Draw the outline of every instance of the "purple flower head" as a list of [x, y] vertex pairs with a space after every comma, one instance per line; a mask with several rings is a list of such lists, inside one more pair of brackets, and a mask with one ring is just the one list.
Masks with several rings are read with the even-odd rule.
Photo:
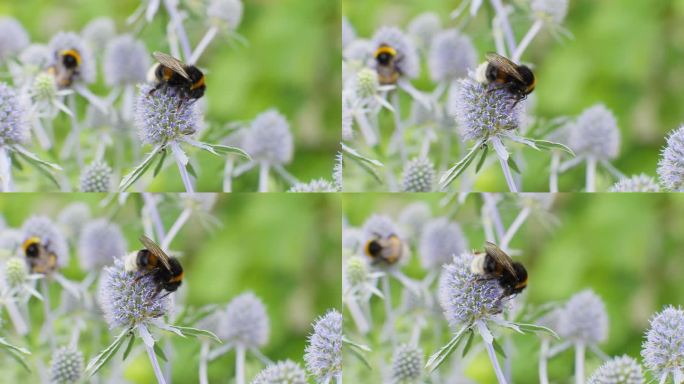
[[676, 383], [684, 381], [684, 310], [670, 306], [657, 314], [650, 320], [650, 327], [646, 334], [646, 341], [643, 343], [641, 353], [644, 361], [644, 365], [655, 375], [656, 380], [660, 380], [663, 378], [671, 375]]
[[111, 40], [107, 46], [104, 58], [104, 70], [107, 75], [105, 79], [108, 85], [133, 84], [144, 82], [150, 66], [150, 61], [149, 54], [143, 42], [134, 38], [130, 35], [122, 35]]
[[579, 155], [590, 156], [600, 160], [610, 160], [614, 159], [618, 156], [620, 143], [620, 133], [616, 119], [612, 112], [603, 105], [599, 104], [585, 110], [580, 115], [571, 127], [568, 138], [570, 147]]
[[220, 326], [221, 332], [217, 335], [225, 341], [243, 345], [248, 348], [257, 348], [265, 345], [268, 341], [270, 330], [270, 322], [263, 302], [253, 292], [246, 292], [234, 298], [228, 305], [220, 319]]
[[477, 53], [471, 40], [468, 36], [462, 35], [457, 29], [450, 29], [438, 33], [432, 41], [428, 56], [428, 64], [432, 80], [436, 82], [445, 81], [450, 81], [467, 76], [469, 70], [475, 69], [477, 57]]
[[307, 384], [306, 373], [304, 369], [300, 366], [301, 365], [290, 360], [286, 360], [271, 364], [260, 372], [250, 384]]
[[12, 56], [19, 54], [30, 42], [29, 35], [20, 23], [16, 19], [9, 17], [0, 17], [0, 61], [3, 61]]
[[641, 366], [637, 361], [629, 356], [625, 355], [620, 357], [616, 357], [608, 361], [599, 367], [588, 380], [588, 384], [644, 384], [644, 379]]
[[448, 263], [456, 256], [466, 252], [468, 245], [467, 241], [459, 225], [444, 218], [437, 218], [428, 222], [423, 229], [419, 244], [419, 254], [422, 267], [428, 269], [438, 269], [443, 265]]
[[25, 117], [27, 112], [20, 103], [19, 96], [15, 90], [7, 84], [0, 82], [0, 146], [8, 145], [25, 142], [28, 138], [28, 125]]
[[583, 343], [588, 345], [595, 344], [605, 341], [608, 335], [608, 317], [603, 300], [591, 290], [585, 290], [572, 296], [565, 305], [558, 325], [558, 333], [562, 338], [567, 339], [575, 343]]
[[662, 152], [658, 165], [657, 172], [661, 183], [668, 191], [680, 192], [684, 191], [684, 125], [670, 134], [667, 139], [667, 145]]
[[272, 165], [281, 165], [289, 163], [292, 159], [294, 150], [293, 139], [289, 124], [284, 116], [275, 110], [269, 110], [257, 116], [252, 123], [249, 129], [246, 131], [243, 143], [243, 147], [248, 154], [256, 161], [268, 163]]
[[313, 326], [313, 333], [310, 335], [308, 344], [305, 349], [305, 353], [304, 358], [307, 370], [315, 377], [317, 383], [327, 383], [339, 378], [341, 381], [342, 369], [342, 315], [337, 310], [333, 309], [327, 313], [316, 321]]
[[78, 242], [78, 255], [81, 267], [85, 270], [90, 271], [110, 264], [117, 258], [124, 257], [127, 249], [127, 243], [118, 225], [110, 222], [105, 219], [97, 219], [86, 224], [81, 232]]
[[50, 368], [50, 383], [55, 384], [71, 384], [79, 382], [84, 370], [84, 355], [78, 350], [71, 347], [60, 347], [53, 352]]
[[140, 87], [140, 92], [135, 105], [135, 122], [143, 142], [150, 144], [161, 144], [181, 139], [182, 137], [192, 135], [197, 131], [200, 119], [200, 115], [195, 107], [195, 103], [185, 100], [171, 87], [163, 87], [152, 92], [154, 88], [152, 85], [146, 84]]

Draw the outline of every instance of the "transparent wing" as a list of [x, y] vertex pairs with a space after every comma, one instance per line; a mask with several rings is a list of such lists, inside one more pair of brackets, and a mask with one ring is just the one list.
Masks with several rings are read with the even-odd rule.
[[500, 264], [508, 271], [514, 276], [517, 276], [512, 264], [512, 260], [509, 255], [508, 255], [503, 251], [496, 245], [490, 242], [486, 242], [485, 246], [485, 250], [488, 255], [495, 259], [496, 262]]
[[518, 70], [518, 65], [506, 58], [496, 53], [490, 52], [486, 54], [486, 60], [497, 68], [508, 74], [518, 80], [524, 83], [524, 81]]
[[189, 80], [190, 78], [184, 68], [184, 64], [179, 60], [167, 54], [159, 52], [154, 52], [153, 55], [158, 62], [163, 65], [169, 68], [180, 75]]
[[142, 235], [139, 239], [146, 249], [159, 258], [164, 265], [167, 270], [170, 270], [171, 268], [169, 260], [169, 257], [155, 242], [144, 235]]

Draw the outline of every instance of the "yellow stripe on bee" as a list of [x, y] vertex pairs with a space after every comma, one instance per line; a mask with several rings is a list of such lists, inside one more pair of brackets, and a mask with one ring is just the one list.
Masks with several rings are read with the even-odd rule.
[[190, 89], [193, 90], [205, 85], [205, 79], [203, 75], [197, 82], [193, 83]]
[[22, 249], [25, 253], [27, 249], [27, 248], [32, 245], [35, 244], [40, 244], [40, 239], [37, 237], [29, 237], [22, 245]]
[[71, 49], [67, 49], [69, 50], [64, 50], [60, 52], [60, 55], [63, 56], [69, 55], [73, 56], [76, 60], [78, 66], [81, 66], [81, 57], [77, 50]]
[[396, 56], [397, 53], [395, 49], [389, 46], [383, 45], [384, 46], [380, 46], [375, 52], [373, 56], [377, 58], [380, 54], [385, 53], [387, 53], [391, 55], [392, 56]]

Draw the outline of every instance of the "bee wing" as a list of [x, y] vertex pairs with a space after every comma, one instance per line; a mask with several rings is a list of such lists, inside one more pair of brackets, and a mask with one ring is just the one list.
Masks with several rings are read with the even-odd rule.
[[509, 59], [496, 53], [490, 52], [486, 54], [486, 60], [493, 65], [521, 82], [525, 82], [524, 81], [518, 70], [518, 65]]
[[171, 69], [175, 72], [187, 79], [190, 80], [190, 77], [187, 73], [184, 68], [184, 64], [179, 60], [167, 54], [160, 52], [154, 52], [153, 55], [156, 60], [161, 64]]
[[495, 259], [496, 262], [499, 263], [508, 271], [514, 276], [518, 277], [512, 264], [512, 260], [509, 255], [508, 255], [496, 245], [490, 242], [486, 242], [485, 246], [485, 250], [488, 255]]
[[144, 235], [142, 235], [139, 239], [146, 249], [159, 258], [166, 269], [170, 270], [171, 268], [169, 260], [169, 257], [155, 242]]

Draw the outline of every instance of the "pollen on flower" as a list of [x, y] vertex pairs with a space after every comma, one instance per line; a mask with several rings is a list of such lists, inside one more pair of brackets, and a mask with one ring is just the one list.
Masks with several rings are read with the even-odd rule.
[[194, 101], [184, 99], [171, 87], [161, 87], [157, 90], [151, 85], [146, 84], [141, 86], [135, 107], [135, 122], [143, 142], [150, 144], [164, 144], [193, 134], [197, 131], [200, 118], [200, 113], [196, 110]]

